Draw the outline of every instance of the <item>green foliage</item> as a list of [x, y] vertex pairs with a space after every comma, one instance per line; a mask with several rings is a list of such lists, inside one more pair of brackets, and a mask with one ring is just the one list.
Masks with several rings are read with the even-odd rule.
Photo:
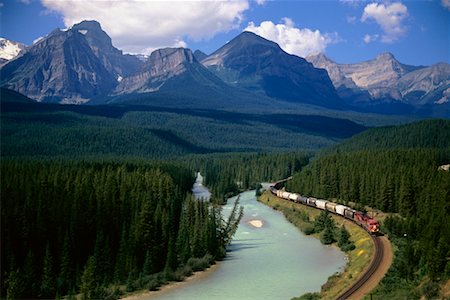
[[218, 154], [212, 155], [192, 156], [188, 161], [190, 168], [196, 171], [200, 170], [204, 177], [205, 183], [214, 195], [221, 197], [221, 202], [242, 190], [246, 190], [250, 188], [255, 188], [262, 182], [269, 182], [288, 177], [297, 172], [308, 163], [310, 154], [302, 152], [295, 152], [293, 153], [248, 153]]
[[350, 239], [350, 235], [344, 225], [342, 225], [339, 231], [338, 238], [338, 246], [345, 252], [347, 252], [355, 249], [355, 245], [354, 244]]
[[[150, 284], [149, 276], [182, 270], [186, 264], [190, 264], [184, 275], [203, 267], [223, 255], [226, 244], [231, 238], [241, 215], [238, 207], [229, 222], [222, 221], [220, 208], [211, 208], [208, 203], [195, 200], [188, 194], [193, 182], [192, 172], [177, 165], [152, 162], [124, 163], [29, 161], [1, 160], [1, 185], [2, 275], [7, 279], [2, 282], [1, 293], [9, 298], [50, 298], [67, 295], [79, 290], [85, 299], [100, 298], [114, 298], [117, 292], [106, 287], [112, 284], [126, 284], [129, 291]], [[192, 257], [206, 258], [199, 263], [192, 264]], [[157, 279], [158, 284], [165, 282], [164, 277]]]
[[[425, 293], [416, 287], [423, 278], [428, 278], [435, 283], [450, 278], [446, 270], [450, 249], [450, 176], [448, 172], [438, 170], [439, 165], [450, 163], [450, 120], [431, 120], [395, 127], [371, 129], [322, 154], [287, 183], [287, 189], [322, 198], [329, 197], [341, 199], [343, 203], [356, 202], [355, 208], [360, 209], [366, 205], [387, 212], [398, 213], [390, 217], [386, 217], [381, 229], [393, 239], [398, 247], [393, 266], [383, 281], [379, 291], [382, 298], [418, 298]], [[319, 230], [322, 225], [317, 223]]]
[[97, 288], [95, 272], [96, 265], [94, 256], [90, 256], [86, 264], [81, 278], [80, 293], [82, 294], [82, 298], [83, 300], [94, 299], [97, 297], [96, 292]]

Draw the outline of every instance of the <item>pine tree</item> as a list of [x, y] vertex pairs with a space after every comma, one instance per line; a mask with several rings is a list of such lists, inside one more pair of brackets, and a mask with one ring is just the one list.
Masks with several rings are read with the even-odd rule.
[[9, 299], [14, 300], [22, 297], [23, 291], [23, 279], [18, 269], [16, 270], [15, 271], [14, 269], [7, 273], [7, 278], [5, 282], [6, 288], [6, 298], [9, 300]]
[[330, 226], [326, 226], [322, 234], [321, 239], [320, 239], [322, 243], [326, 245], [331, 244], [335, 241], [334, 236], [333, 230]]
[[43, 264], [43, 272], [40, 290], [40, 296], [44, 298], [54, 298], [55, 294], [55, 286], [56, 288], [53, 272], [53, 262], [52, 257], [50, 251], [50, 247], [48, 243], [47, 245]]
[[96, 265], [95, 258], [94, 256], [90, 256], [85, 266], [81, 279], [80, 292], [82, 295], [82, 299], [85, 300], [93, 299], [95, 297], [96, 289], [95, 272]]

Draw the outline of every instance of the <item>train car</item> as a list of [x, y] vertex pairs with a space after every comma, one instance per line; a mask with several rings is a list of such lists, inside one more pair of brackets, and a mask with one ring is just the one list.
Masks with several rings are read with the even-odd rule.
[[340, 214], [338, 215], [344, 216], [344, 213], [345, 209], [348, 209], [348, 207], [343, 205], [336, 205], [336, 208], [335, 209], [337, 214]]
[[281, 193], [281, 197], [285, 199], [289, 199], [289, 197], [291, 194], [291, 193], [284, 191]]
[[307, 205], [314, 207], [316, 207], [316, 200], [318, 199], [311, 197], [310, 196], [307, 200]]
[[330, 212], [335, 213], [336, 213], [336, 210], [337, 204], [332, 202], [327, 202], [325, 205], [325, 209]]
[[327, 200], [319, 199], [317, 199], [315, 205], [316, 203], [316, 207], [321, 209], [324, 210], [325, 210], [326, 203], [328, 202]]
[[345, 217], [353, 221], [357, 224], [362, 227], [367, 231], [372, 234], [377, 234], [379, 231], [379, 226], [378, 222], [374, 219], [363, 213], [350, 208], [344, 205], [337, 204], [326, 200], [321, 199], [317, 199], [313, 197], [308, 198], [295, 193], [290, 193], [283, 190], [278, 190], [273, 185], [270, 189], [271, 193], [277, 196], [277, 197], [296, 202], [300, 202], [309, 206], [314, 207], [334, 213]]
[[299, 202], [297, 200], [299, 197], [300, 196], [294, 193], [291, 193], [288, 198], [293, 201], [295, 202]]
[[346, 207], [344, 210], [344, 215], [345, 217], [353, 220], [354, 219], [354, 215], [356, 211], [350, 208]]

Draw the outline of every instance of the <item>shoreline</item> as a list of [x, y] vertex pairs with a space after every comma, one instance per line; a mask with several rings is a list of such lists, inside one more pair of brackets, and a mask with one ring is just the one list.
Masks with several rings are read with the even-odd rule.
[[202, 271], [194, 272], [191, 276], [187, 277], [182, 281], [178, 282], [174, 281], [164, 285], [159, 288], [158, 290], [154, 291], [142, 290], [136, 291], [126, 295], [120, 299], [130, 300], [149, 299], [161, 296], [173, 290], [177, 289], [182, 288], [188, 284], [191, 284], [205, 279], [218, 269], [220, 262], [216, 261], [213, 265]]

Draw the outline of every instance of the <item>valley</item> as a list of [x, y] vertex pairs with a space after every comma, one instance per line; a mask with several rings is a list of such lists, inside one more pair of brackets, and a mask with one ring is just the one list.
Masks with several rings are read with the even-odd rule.
[[[172, 299], [335, 299], [358, 278], [369, 265], [374, 249], [368, 234], [379, 233], [386, 245], [392, 242], [393, 256], [379, 256], [385, 269], [356, 298], [373, 299], [450, 299], [450, 174], [444, 166], [450, 163], [450, 63], [447, 53], [442, 55], [449, 33], [442, 30], [450, 9], [445, 1], [380, 2], [342, 1], [134, 1], [38, 1], [0, 1], [2, 28], [0, 43], [1, 275], [0, 299], [118, 299], [139, 294]], [[204, 279], [158, 293], [164, 285], [180, 281], [218, 264]], [[290, 178], [272, 194], [259, 189], [283, 178]], [[328, 214], [333, 211], [357, 223]], [[321, 23], [320, 29], [306, 27]], [[208, 199], [197, 198], [199, 192]]]

